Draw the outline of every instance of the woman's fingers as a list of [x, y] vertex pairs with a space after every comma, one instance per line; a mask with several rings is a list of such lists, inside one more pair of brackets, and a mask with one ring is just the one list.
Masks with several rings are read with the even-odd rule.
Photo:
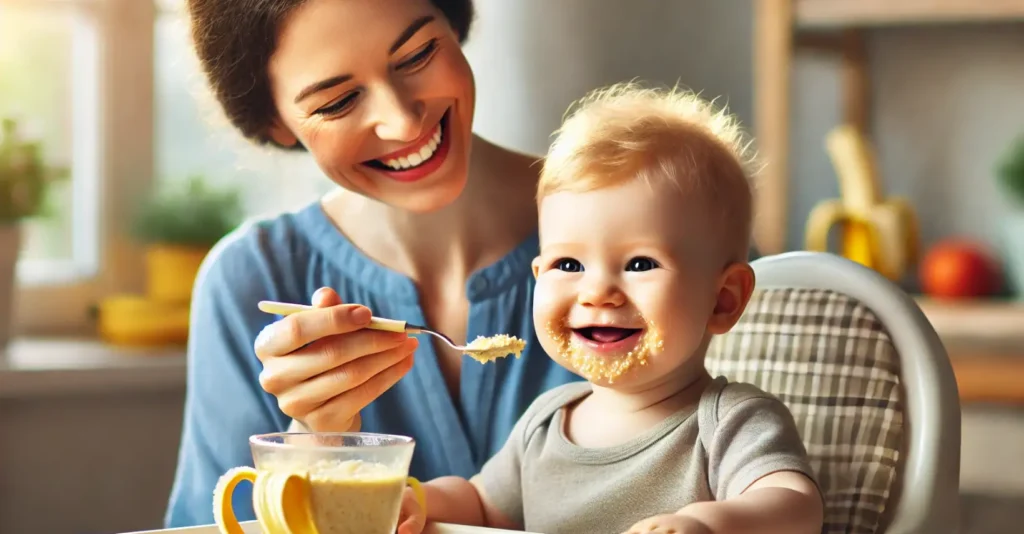
[[399, 381], [412, 367], [414, 362], [414, 356], [411, 354], [373, 376], [360, 385], [336, 396], [309, 412], [304, 418], [304, 422], [310, 427], [319, 431], [327, 431], [334, 428], [348, 428], [351, 424], [352, 419], [361, 410]]
[[290, 315], [265, 327], [260, 333], [255, 342], [256, 355], [265, 363], [269, 358], [288, 354], [322, 338], [361, 330], [370, 323], [371, 311], [363, 305], [351, 304], [322, 308], [315, 308]]
[[[406, 359], [410, 359], [418, 344], [416, 338], [407, 338], [403, 343], [386, 350], [356, 358], [349, 362], [327, 370], [307, 380], [295, 383], [277, 395], [279, 405], [283, 412], [295, 418], [304, 418], [308, 414], [333, 398], [366, 384], [376, 376]], [[362, 409], [364, 404], [355, 408], [346, 410], [352, 412]]]
[[267, 392], [277, 395], [302, 382], [370, 355], [390, 350], [401, 346], [410, 339], [407, 334], [364, 329], [359, 331], [325, 338], [314, 342], [299, 351], [265, 360], [264, 368], [260, 375], [260, 384]]
[[340, 305], [344, 303], [343, 302], [339, 295], [332, 289], [328, 287], [322, 287], [314, 292], [311, 301], [313, 307], [321, 308]]
[[264, 367], [259, 378], [262, 388], [275, 396], [282, 411], [314, 431], [350, 431], [359, 429], [359, 412], [398, 381], [411, 369], [418, 341], [404, 333], [384, 332], [366, 329], [371, 319], [371, 311], [364, 306], [344, 303], [335, 291], [329, 288], [319, 288], [312, 297], [312, 308], [288, 316], [264, 328], [255, 342], [255, 350]]

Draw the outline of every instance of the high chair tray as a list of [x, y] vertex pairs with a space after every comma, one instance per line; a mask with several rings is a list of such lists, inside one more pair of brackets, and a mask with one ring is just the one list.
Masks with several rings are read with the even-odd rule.
[[[439, 523], [435, 523], [427, 526], [422, 534], [537, 534], [505, 530]], [[208, 525], [204, 526], [129, 532], [121, 534], [155, 534], [159, 533], [176, 534], [220, 534], [215, 525]], [[263, 534], [255, 521], [241, 523], [246, 534]]]

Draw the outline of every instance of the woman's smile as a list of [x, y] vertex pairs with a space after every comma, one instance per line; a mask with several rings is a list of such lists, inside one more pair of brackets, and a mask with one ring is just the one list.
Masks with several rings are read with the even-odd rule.
[[364, 165], [385, 176], [400, 182], [412, 182], [425, 178], [438, 169], [446, 160], [451, 143], [451, 136], [448, 127], [449, 110], [445, 112], [440, 121], [426, 134], [407, 147], [381, 156], [375, 159], [366, 161]]

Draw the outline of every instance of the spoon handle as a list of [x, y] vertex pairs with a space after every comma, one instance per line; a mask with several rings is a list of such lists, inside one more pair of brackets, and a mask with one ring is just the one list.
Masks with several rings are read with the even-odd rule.
[[[265, 313], [285, 316], [304, 311], [315, 309], [311, 306], [298, 304], [263, 300], [258, 303], [258, 308]], [[367, 328], [380, 331], [401, 332], [407, 332], [407, 322], [398, 320], [376, 317], [372, 317], [370, 323]]]

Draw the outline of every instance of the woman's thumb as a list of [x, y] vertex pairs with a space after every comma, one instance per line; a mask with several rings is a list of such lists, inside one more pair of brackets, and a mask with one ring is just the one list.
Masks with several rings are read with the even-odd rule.
[[338, 294], [332, 289], [328, 287], [321, 287], [312, 295], [312, 306], [320, 308], [333, 306], [343, 304], [342, 300]]

